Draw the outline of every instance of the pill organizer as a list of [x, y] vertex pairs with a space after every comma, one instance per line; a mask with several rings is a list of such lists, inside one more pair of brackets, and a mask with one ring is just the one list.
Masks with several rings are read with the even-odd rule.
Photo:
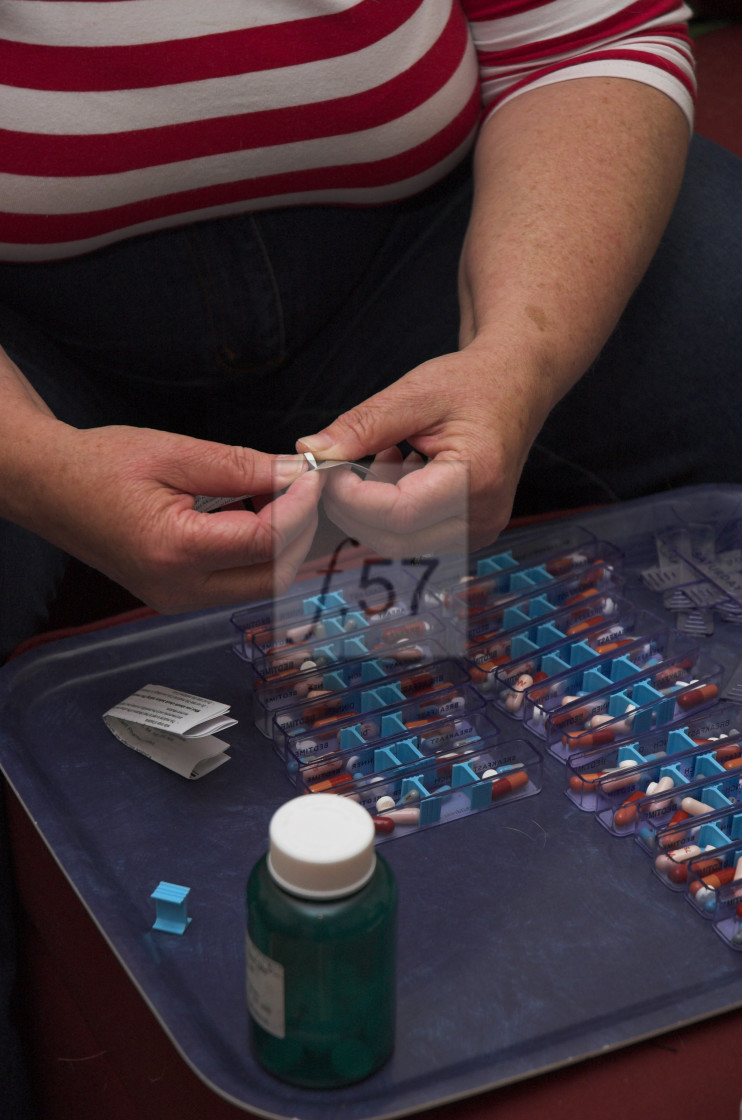
[[500, 596], [518, 595], [546, 585], [603, 560], [605, 550], [607, 563], [620, 562], [620, 552], [609, 542], [599, 542], [590, 531], [575, 523], [551, 525], [546, 533], [525, 533], [517, 543], [505, 548], [498, 546], [483, 549], [471, 555], [465, 585], [454, 581], [460, 572], [460, 559], [443, 557], [428, 581], [428, 591], [445, 610], [452, 611], [461, 604], [482, 606], [488, 603], [494, 605]]
[[630, 760], [637, 763], [636, 776], [637, 784], [643, 777], [645, 763], [650, 776], [647, 781], [655, 780], [654, 772], [662, 763], [671, 761], [693, 766], [695, 758], [721, 746], [725, 741], [734, 742], [742, 728], [742, 705], [722, 701], [690, 718], [634, 739], [630, 736], [612, 744], [573, 754], [566, 762], [566, 793], [577, 807], [596, 814], [599, 821], [611, 830], [615, 799], [601, 780], [602, 772], [616, 769], [621, 761]]
[[377, 832], [377, 843], [433, 826], [445, 824], [510, 801], [532, 796], [540, 791], [542, 761], [539, 752], [525, 740], [511, 740], [499, 746], [496, 735], [493, 740], [485, 740], [476, 748], [455, 749], [437, 756], [414, 760], [406, 765], [383, 768], [383, 759], [379, 762], [381, 768], [371, 776], [358, 781], [350, 778], [335, 791], [356, 800], [372, 814]]
[[[321, 578], [307, 580], [302, 591], [247, 606], [231, 614], [230, 621], [237, 638], [234, 651], [248, 661], [285, 646], [316, 639], [339, 636], [381, 622], [387, 622], [421, 612], [423, 604], [419, 590], [422, 582], [414, 565], [385, 561], [383, 578], [372, 576], [373, 562], [362, 554], [358, 568], [353, 568], [350, 575], [330, 566]], [[437, 596], [431, 590], [425, 599], [435, 610], [444, 610]], [[377, 592], [373, 586], [379, 582], [383, 588]]]
[[[532, 699], [532, 688], [525, 692], [523, 725], [546, 741], [549, 752], [563, 762], [575, 754], [673, 722], [683, 714], [713, 703], [719, 696], [723, 671], [720, 664], [694, 647], [683, 647], [680, 659], [674, 654], [641, 672], [623, 657], [570, 676], [573, 691], [556, 711], [536, 692], [538, 699]], [[608, 716], [607, 720], [595, 726], [596, 716]], [[671, 676], [677, 673], [676, 683], [669, 683]], [[612, 675], [616, 666], [620, 669], [617, 678]]]
[[433, 733], [442, 719], [466, 718], [475, 713], [484, 711], [485, 701], [481, 694], [468, 683], [454, 688], [445, 687], [434, 694], [401, 702], [396, 698], [386, 707], [376, 707], [361, 719], [357, 714], [329, 721], [308, 731], [301, 725], [289, 728], [274, 723], [275, 736], [273, 742], [275, 752], [286, 765], [289, 775], [306, 759], [316, 760], [334, 752], [381, 743], [386, 739], [398, 739], [412, 734], [427, 735]]
[[[361, 707], [367, 695], [363, 692], [358, 699], [357, 689], [363, 685], [398, 682], [400, 697], [406, 697], [414, 688], [416, 680], [427, 683], [424, 674], [429, 672], [428, 666], [446, 663], [446, 650], [435, 641], [412, 644], [408, 641], [378, 647], [370, 653], [357, 654], [321, 668], [314, 664], [295, 673], [281, 674], [277, 680], [255, 677], [252, 684], [255, 726], [267, 737], [272, 737], [274, 724], [282, 726], [283, 714], [302, 706], [305, 713], [316, 708], [330, 709], [334, 698], [349, 697], [348, 703], [356, 705], [358, 710], [368, 710]], [[456, 665], [457, 676], [462, 670]]]
[[652, 659], [658, 663], [671, 640], [668, 628], [649, 612], [637, 611], [626, 602], [609, 598], [604, 611], [579, 623], [574, 633], [543, 647], [534, 642], [530, 650], [522, 646], [518, 656], [493, 669], [492, 691], [495, 703], [511, 716], [527, 718], [544, 731], [548, 722], [557, 722], [558, 714], [549, 717], [547, 713], [566, 702], [566, 696], [582, 696], [589, 670], [598, 670], [606, 680], [619, 681], [637, 675]]
[[603, 637], [607, 640], [610, 631], [621, 623], [630, 629], [635, 623], [635, 612], [632, 604], [619, 598], [616, 594], [603, 592], [590, 600], [592, 607], [588, 610], [569, 606], [533, 620], [504, 630], [493, 638], [488, 635], [476, 642], [470, 642], [464, 656], [466, 660], [479, 668], [478, 678], [482, 684], [494, 685], [495, 677], [513, 680], [523, 672], [538, 673], [542, 659], [550, 655], [554, 658], [555, 673], [558, 657], [563, 657], [562, 668], [569, 663], [580, 664], [598, 657], [595, 646]]
[[500, 733], [500, 729], [480, 709], [427, 721], [420, 726], [372, 740], [368, 743], [361, 742], [342, 749], [313, 753], [294, 754], [286, 761], [286, 772], [302, 792], [324, 792], [329, 787], [344, 783], [349, 776], [355, 780], [396, 769], [402, 772], [405, 767], [413, 767], [432, 756], [447, 755], [466, 756], [484, 743], [493, 741]]
[[325, 635], [309, 641], [271, 646], [272, 629], [263, 632], [269, 637], [266, 646], [262, 642], [262, 631], [252, 637], [252, 657], [246, 660], [254, 680], [260, 679], [268, 681], [280, 674], [287, 674], [299, 671], [305, 662], [310, 661], [320, 667], [354, 661], [381, 648], [402, 642], [436, 641], [440, 647], [447, 630], [441, 619], [431, 613], [420, 613], [412, 619], [384, 620], [374, 621], [373, 617], [362, 616], [362, 626], [358, 625], [356, 611], [339, 617], [338, 634], [328, 633], [327, 622], [323, 627]]
[[714, 931], [730, 948], [738, 949], [742, 943], [742, 883], [736, 873], [742, 859], [742, 841], [735, 840], [719, 847], [713, 851], [687, 861], [687, 886], [684, 897], [698, 915], [712, 921]]

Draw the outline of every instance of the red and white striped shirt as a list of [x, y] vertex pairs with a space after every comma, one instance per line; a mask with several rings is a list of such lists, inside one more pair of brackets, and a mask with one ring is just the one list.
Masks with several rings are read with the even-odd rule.
[[73, 256], [146, 231], [247, 210], [306, 203], [365, 205], [406, 197], [442, 178], [470, 149], [482, 117], [526, 89], [579, 76], [617, 75], [656, 86], [677, 101], [691, 122], [695, 89], [691, 51], [684, 22], [691, 13], [681, 0], [319, 0], [0, 0], [0, 260], [33, 261]]

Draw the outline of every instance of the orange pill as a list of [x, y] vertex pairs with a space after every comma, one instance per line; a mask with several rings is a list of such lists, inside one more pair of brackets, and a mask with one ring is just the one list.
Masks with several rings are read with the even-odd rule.
[[699, 704], [715, 699], [718, 695], [718, 685], [710, 683], [697, 688], [693, 689], [688, 692], [682, 693], [677, 697], [677, 702], [679, 707], [684, 710], [691, 708]]
[[597, 614], [599, 615], [594, 615], [584, 620], [574, 624], [569, 627], [566, 632], [567, 636], [571, 636], [587, 629], [605, 622], [606, 620], [604, 616]]
[[496, 779], [492, 782], [491, 793], [492, 801], [527, 784], [528, 780], [528, 773], [524, 770], [518, 770], [508, 775]]
[[689, 888], [689, 893], [694, 896], [704, 887], [703, 876], [712, 874], [720, 869], [722, 865], [720, 859], [710, 859], [710, 860], [699, 862], [694, 862], [693, 867], [693, 871], [702, 877], [692, 881]]
[[615, 732], [611, 727], [607, 726], [591, 731], [581, 731], [569, 732], [563, 739], [563, 743], [569, 750], [583, 750], [610, 744], [615, 740]]
[[353, 778], [348, 772], [342, 772], [326, 779], [320, 782], [312, 784], [308, 787], [312, 793], [331, 792], [338, 792], [338, 787], [355, 784]]
[[742, 748], [739, 743], [732, 743], [721, 747], [716, 750], [714, 754], [715, 759], [722, 763], [738, 758], [742, 757]]
[[731, 759], [722, 763], [723, 768], [727, 770], [731, 770], [742, 766], [742, 756]]
[[429, 673], [421, 673], [403, 679], [399, 682], [401, 690], [406, 696], [415, 694], [421, 692], [429, 691], [437, 685], [434, 676]]
[[733, 865], [730, 867], [722, 868], [708, 875], [702, 877], [702, 882], [709, 888], [715, 889], [733, 881], [735, 874], [735, 869]]
[[574, 792], [585, 792], [590, 790], [591, 788], [606, 771], [591, 773], [584, 773], [580, 775], [573, 775], [569, 780], [569, 788]]
[[634, 803], [640, 799], [643, 795], [642, 790], [637, 790], [628, 797], [614, 814], [614, 822], [616, 827], [623, 828], [630, 824], [636, 819], [637, 813], [637, 809]]

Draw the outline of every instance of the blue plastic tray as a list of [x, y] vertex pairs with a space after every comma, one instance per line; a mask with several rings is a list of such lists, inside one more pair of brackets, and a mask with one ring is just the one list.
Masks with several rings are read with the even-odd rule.
[[[398, 877], [401, 898], [397, 1044], [391, 1063], [365, 1083], [334, 1092], [311, 1092], [280, 1084], [257, 1067], [248, 1048], [244, 980], [244, 885], [252, 865], [265, 848], [269, 816], [294, 791], [269, 743], [252, 729], [245, 667], [231, 651], [230, 609], [139, 623], [57, 643], [21, 658], [0, 671], [0, 761], [6, 776], [104, 936], [186, 1060], [215, 1091], [260, 1116], [326, 1120], [328, 1114], [354, 1120], [399, 1116], [543, 1072], [742, 1005], [742, 956], [726, 947], [682, 901], [654, 880], [634, 843], [611, 836], [565, 798], [565, 767], [546, 755], [541, 794], [402, 839], [383, 848]], [[231, 761], [198, 782], [184, 780], [120, 745], [100, 718], [110, 706], [151, 681], [229, 702], [239, 725], [222, 736], [231, 744]], [[646, 543], [653, 530], [681, 521], [740, 515], [742, 489], [698, 488], [610, 508], [578, 519], [580, 524], [625, 550], [629, 566], [652, 563]], [[156, 909], [150, 895], [161, 880], [189, 887], [189, 927], [183, 937], [152, 930]], [[740, 629], [719, 625], [708, 651], [732, 672], [742, 656]], [[656, 612], [658, 599], [632, 577], [626, 595]], [[523, 737], [522, 725], [497, 714], [502, 737]]]

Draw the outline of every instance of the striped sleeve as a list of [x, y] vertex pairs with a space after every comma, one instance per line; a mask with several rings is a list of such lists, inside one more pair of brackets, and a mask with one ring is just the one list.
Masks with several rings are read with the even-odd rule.
[[524, 91], [573, 78], [599, 76], [622, 77], [648, 84], [664, 92], [680, 106], [692, 128], [696, 90], [693, 57], [685, 20], [693, 13], [680, 0], [639, 0], [630, 4], [617, 0], [461, 0], [472, 30], [479, 63], [486, 115]]

